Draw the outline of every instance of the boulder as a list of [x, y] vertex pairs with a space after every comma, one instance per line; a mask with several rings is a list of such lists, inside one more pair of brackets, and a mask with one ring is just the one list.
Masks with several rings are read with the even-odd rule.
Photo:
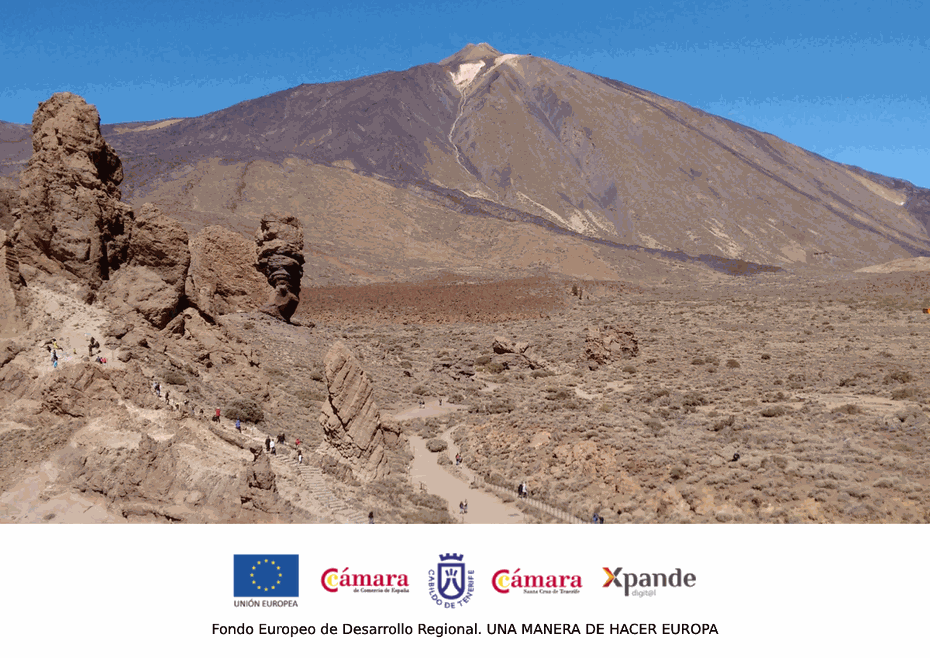
[[207, 226], [189, 241], [190, 263], [185, 284], [185, 293], [189, 303], [197, 308], [204, 315], [211, 319], [229, 313], [259, 310], [267, 295], [267, 281], [257, 270], [255, 243], [239, 234], [220, 226]]
[[304, 261], [303, 248], [303, 231], [299, 221], [294, 216], [282, 216], [270, 213], [263, 217], [255, 239], [258, 267], [274, 290], [271, 300], [259, 310], [279, 319], [289, 322], [298, 305]]
[[385, 457], [384, 435], [381, 426], [380, 413], [375, 403], [373, 387], [370, 380], [355, 357], [340, 340], [331, 347], [324, 360], [324, 373], [328, 394], [327, 399], [323, 402], [319, 419], [325, 434], [326, 443], [332, 452], [337, 454], [339, 460], [350, 468], [355, 478], [363, 482], [380, 478], [387, 474], [388, 467]]
[[154, 204], [144, 204], [137, 215], [129, 218], [126, 262], [103, 287], [102, 294], [117, 311], [135, 310], [141, 314], [155, 327], [161, 329], [171, 320], [182, 306], [185, 294], [185, 283], [190, 262], [187, 233], [178, 221], [161, 213]]
[[593, 327], [587, 327], [585, 334], [584, 359], [598, 365], [604, 365], [611, 362], [637, 356], [639, 352], [638, 341], [633, 331], [625, 327], [605, 326], [603, 328]]

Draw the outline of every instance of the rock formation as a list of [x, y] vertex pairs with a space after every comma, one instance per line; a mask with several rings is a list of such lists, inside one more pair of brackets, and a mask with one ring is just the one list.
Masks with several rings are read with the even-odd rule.
[[638, 342], [632, 330], [623, 327], [605, 326], [601, 329], [593, 326], [586, 329], [585, 338], [585, 358], [594, 368], [598, 365], [604, 365], [612, 361], [637, 356], [639, 352]]
[[304, 262], [303, 249], [303, 232], [298, 220], [292, 216], [281, 216], [270, 213], [261, 218], [260, 230], [256, 233], [258, 268], [266, 277], [269, 283], [275, 290], [274, 295], [268, 304], [259, 310], [288, 322], [297, 308]]
[[190, 240], [189, 245], [191, 259], [184, 291], [188, 301], [210, 319], [227, 313], [257, 310], [264, 303], [267, 293], [267, 281], [256, 269], [256, 251], [254, 242], [222, 226], [208, 226]]
[[370, 481], [386, 475], [387, 467], [385, 456], [384, 436], [381, 425], [380, 413], [375, 404], [371, 382], [358, 361], [340, 340], [328, 352], [324, 361], [324, 374], [329, 396], [323, 403], [319, 420], [325, 433], [327, 445], [338, 453], [338, 458], [350, 467], [354, 476], [361, 481]]
[[122, 164], [116, 153], [102, 138], [98, 111], [78, 96], [66, 92], [57, 94], [40, 104], [33, 117], [33, 154], [20, 180], [20, 190], [13, 233], [20, 270], [27, 277], [36, 270], [64, 275], [96, 290], [125, 259], [127, 240], [126, 227], [132, 215], [131, 208], [120, 201], [119, 185], [123, 177]]
[[152, 204], [145, 204], [135, 216], [130, 215], [127, 225], [129, 238], [127, 244], [125, 265], [113, 275], [112, 280], [106, 285], [105, 296], [119, 310], [130, 309], [138, 311], [156, 328], [163, 328], [176, 314], [182, 306], [190, 258], [187, 233], [176, 220], [163, 214]]
[[492, 345], [492, 349], [496, 354], [505, 355], [516, 355], [522, 358], [531, 369], [551, 369], [551, 366], [540, 355], [537, 348], [526, 342], [514, 342], [500, 336], [496, 336], [493, 340]]

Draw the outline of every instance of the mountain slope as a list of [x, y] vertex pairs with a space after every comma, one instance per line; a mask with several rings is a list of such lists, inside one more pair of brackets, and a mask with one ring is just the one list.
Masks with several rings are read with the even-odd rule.
[[[542, 58], [500, 53], [487, 44], [470, 45], [440, 62], [343, 82], [303, 85], [196, 118], [106, 126], [103, 133], [124, 159], [124, 198], [134, 203], [153, 201], [166, 205], [192, 228], [220, 222], [249, 232], [267, 209], [292, 212], [333, 243], [328, 255], [341, 263], [342, 271], [412, 271], [465, 260], [478, 270], [485, 261], [483, 250], [472, 243], [448, 243], [456, 258], [436, 256], [405, 265], [394, 258], [408, 253], [409, 232], [394, 233], [377, 217], [406, 217], [407, 206], [444, 207], [457, 222], [480, 216], [527, 223], [609, 248], [613, 244], [794, 267], [810, 266], [852, 269], [898, 258], [929, 256], [930, 193], [910, 184], [835, 163], [774, 137], [623, 83], [577, 71]], [[340, 191], [324, 198], [310, 194], [298, 170], [341, 182]], [[404, 190], [404, 194], [378, 194], [362, 179], [371, 178]], [[362, 235], [344, 223], [355, 208], [369, 220]], [[23, 159], [19, 140], [7, 148], [6, 163]], [[547, 258], [529, 243], [528, 260], [546, 265]], [[355, 172], [347, 177], [315, 170], [317, 165]], [[425, 245], [442, 242], [421, 232]], [[386, 270], [375, 262], [392, 261]], [[378, 243], [361, 250], [366, 240]]]

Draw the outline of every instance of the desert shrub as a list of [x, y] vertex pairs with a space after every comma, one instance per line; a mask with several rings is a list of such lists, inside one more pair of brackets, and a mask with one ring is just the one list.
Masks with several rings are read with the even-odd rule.
[[645, 360], [647, 364], [653, 364], [657, 362], [657, 359], [653, 358], [649, 358]]
[[678, 480], [682, 478], [686, 475], [686, 471], [684, 467], [679, 465], [675, 465], [670, 471], [669, 475], [670, 479], [674, 480]]
[[404, 360], [399, 363], [399, 366], [404, 369], [408, 369], [408, 370], [412, 368], [412, 363], [408, 360]]
[[695, 357], [697, 358], [692, 359], [691, 364], [694, 365], [704, 365], [705, 363], [704, 359], [700, 357]]
[[764, 360], [769, 360], [771, 359], [771, 355], [767, 353], [763, 353], [761, 356], [761, 359]]
[[508, 413], [513, 411], [515, 407], [514, 407], [513, 403], [508, 400], [497, 400], [487, 404], [487, 412], [493, 414]]
[[921, 397], [921, 390], [915, 387], [909, 387], [896, 388], [891, 394], [891, 400], [901, 400], [905, 399], [916, 400]]
[[461, 392], [455, 391], [448, 396], [448, 400], [450, 403], [457, 404], [464, 402], [465, 399]]
[[719, 366], [719, 359], [716, 357], [705, 357], [704, 360], [707, 365]]
[[598, 409], [599, 412], [604, 413], [609, 413], [613, 410], [613, 406], [611, 404], [607, 403], [602, 403]]
[[425, 395], [429, 395], [430, 391], [426, 386], [422, 385], [418, 385], [413, 389], [412, 393], [415, 395], [421, 396]]
[[295, 398], [304, 405], [311, 405], [316, 402], [321, 402], [329, 397], [326, 392], [321, 390], [303, 389], [296, 392], [295, 394]]
[[447, 452], [441, 452], [437, 459], [437, 463], [441, 466], [447, 466], [452, 465], [452, 461]]
[[836, 408], [831, 411], [835, 413], [856, 414], [862, 414], [862, 409], [858, 406], [854, 404], [847, 404]]
[[446, 450], [448, 446], [447, 442], [441, 439], [435, 438], [428, 440], [426, 445], [428, 450], [431, 452], [438, 452]]
[[626, 364], [622, 369], [623, 372], [630, 374], [636, 374], [637, 370], [633, 365], [629, 364]]
[[644, 425], [656, 434], [664, 427], [662, 423], [657, 419], [652, 418], [645, 421]]
[[715, 421], [711, 427], [711, 431], [718, 432], [725, 428], [733, 425], [735, 421], [735, 417], [731, 415], [726, 418], [721, 418]]
[[708, 402], [706, 398], [703, 394], [696, 392], [688, 392], [683, 396], [682, 405], [685, 409], [706, 405]]
[[661, 397], [666, 397], [670, 395], [670, 390], [663, 388], [658, 389], [652, 389], [644, 394], [643, 401], [646, 403], [650, 403], [656, 400]]
[[764, 408], [760, 411], [760, 415], [764, 417], [777, 417], [785, 415], [787, 411], [784, 407], [776, 405]]
[[255, 324], [251, 321], [246, 321], [243, 325], [243, 329], [247, 330], [248, 331], [254, 329]]
[[223, 413], [224, 417], [232, 420], [239, 419], [246, 422], [255, 424], [261, 422], [265, 416], [259, 404], [251, 400], [240, 398], [228, 403]]
[[898, 383], [905, 384], [913, 380], [913, 377], [911, 373], [907, 371], [900, 370], [887, 374], [882, 382], [886, 385], [894, 383]]
[[[566, 400], [572, 397], [571, 392], [564, 388], [547, 387], [546, 399], [555, 401], [559, 400]], [[554, 390], [549, 390], [547, 389], [554, 388]]]
[[729, 368], [739, 368], [740, 366], [739, 362], [734, 359], [730, 359], [726, 362], [726, 366]]
[[187, 380], [182, 374], [172, 370], [166, 370], [161, 373], [160, 377], [165, 383], [180, 386], [187, 384]]
[[486, 365], [486, 370], [493, 374], [498, 374], [504, 371], [507, 367], [502, 363], [496, 362], [492, 362]]
[[541, 378], [553, 376], [552, 372], [546, 369], [536, 369], [538, 370], [533, 370], [530, 374], [531, 377], [536, 379]]
[[426, 493], [415, 493], [409, 497], [410, 501], [417, 507], [443, 511], [447, 510], [447, 503], [445, 499], [437, 495]]
[[323, 369], [319, 366], [314, 366], [310, 371], [309, 375], [310, 379], [316, 381], [320, 382], [324, 381], [324, 374]]

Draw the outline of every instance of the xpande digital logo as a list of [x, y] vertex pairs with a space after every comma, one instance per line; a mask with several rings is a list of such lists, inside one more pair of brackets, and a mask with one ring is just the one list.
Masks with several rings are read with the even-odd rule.
[[582, 586], [581, 575], [539, 575], [523, 574], [519, 568], [512, 572], [508, 569], [502, 569], [495, 572], [492, 578], [492, 586], [497, 593], [508, 594], [512, 590], [518, 591], [524, 594], [546, 594], [563, 593], [570, 594], [579, 593]]
[[675, 588], [686, 587], [690, 588], [695, 585], [696, 577], [693, 573], [682, 574], [682, 570], [678, 568], [669, 573], [645, 573], [623, 572], [623, 568], [619, 567], [613, 570], [602, 567], [608, 578], [602, 587], [608, 587], [612, 584], [617, 587], [623, 589], [625, 596], [649, 597], [655, 596], [659, 588], [671, 587]]
[[436, 604], [448, 609], [459, 607], [470, 601], [474, 591], [474, 583], [475, 579], [473, 570], [466, 571], [463, 555], [451, 553], [444, 555], [440, 555], [440, 561], [435, 569], [428, 572], [429, 593], [432, 599]]
[[338, 592], [343, 587], [350, 591], [362, 593], [409, 593], [409, 583], [407, 574], [387, 574], [351, 573], [348, 568], [339, 569], [331, 568], [323, 572], [321, 579], [322, 587], [328, 592], [333, 593]]

